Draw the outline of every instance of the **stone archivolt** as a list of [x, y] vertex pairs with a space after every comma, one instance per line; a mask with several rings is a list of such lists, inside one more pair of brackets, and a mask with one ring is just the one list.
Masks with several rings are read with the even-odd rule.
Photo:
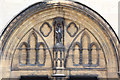
[[7, 75], [3, 75], [3, 77], [11, 77], [9, 78], [15, 77], [19, 77], [22, 75], [47, 75], [51, 77], [56, 75], [59, 74], [63, 75], [63, 74], [67, 77], [73, 75], [92, 75], [96, 76], [96, 74], [98, 78], [118, 78], [119, 68], [119, 47], [118, 49], [119, 42], [117, 38], [113, 32], [109, 27], [110, 27], [102, 18], [93, 11], [84, 5], [69, 1], [60, 2], [60, 3], [49, 1], [51, 2], [44, 3], [46, 2], [35, 4], [24, 11], [13, 20], [8, 26], [1, 38], [2, 40], [2, 56], [1, 60], [3, 64], [3, 74], [7, 72]]

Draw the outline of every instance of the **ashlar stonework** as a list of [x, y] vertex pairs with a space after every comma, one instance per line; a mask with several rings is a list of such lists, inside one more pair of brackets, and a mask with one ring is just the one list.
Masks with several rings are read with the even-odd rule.
[[81, 76], [96, 77], [100, 79], [106, 78], [111, 79], [109, 78], [119, 79], [119, 75], [120, 61], [119, 57], [120, 55], [119, 51], [120, 49], [119, 44], [119, 40], [118, 38], [109, 24], [97, 13], [93, 10], [86, 6], [80, 3], [72, 1], [49, 1], [47, 2], [40, 2], [33, 5], [29, 7], [16, 16], [9, 24], [5, 29], [1, 37], [1, 49], [2, 53], [1, 54], [2, 73], [2, 78], [17, 78], [18, 80], [23, 76], [47, 76], [49, 80], [50, 79], [56, 80], [60, 79], [61, 80], [71, 80], [69, 79], [70, 77]]

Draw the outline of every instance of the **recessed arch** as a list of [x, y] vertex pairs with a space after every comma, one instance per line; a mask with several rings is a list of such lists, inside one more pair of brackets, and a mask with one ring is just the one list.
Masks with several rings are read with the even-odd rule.
[[[45, 69], [46, 70], [45, 75], [50, 75], [55, 74], [53, 69], [62, 69], [64, 68], [70, 72], [72, 76], [72, 74], [75, 73], [74, 75], [77, 75], [76, 71], [74, 71], [74, 69], [78, 70], [79, 74], [85, 75], [84, 74], [98, 75], [99, 78], [118, 78], [119, 68], [120, 66], [119, 61], [120, 63], [119, 56], [119, 40], [112, 28], [105, 19], [98, 14], [98, 13], [86, 6], [80, 3], [72, 1], [66, 1], [62, 2], [62, 1], [58, 2], [51, 1], [47, 2], [39, 2], [31, 6], [24, 10], [13, 19], [8, 25], [3, 32], [1, 36], [2, 44], [2, 49], [1, 60], [2, 62], [7, 61], [5, 65], [3, 66], [7, 66], [3, 69], [7, 69], [2, 73], [8, 72], [8, 75], [4, 77], [14, 77], [15, 71], [17, 72], [16, 77], [18, 77], [21, 75], [19, 71], [23, 71], [25, 75], [24, 71], [30, 71], [38, 70], [39, 74], [35, 73], [34, 75], [42, 75], [40, 72]], [[19, 50], [17, 46], [21, 44], [18, 43], [22, 43], [31, 37], [28, 36], [31, 35], [29, 32], [32, 28], [35, 32], [32, 33], [34, 37], [35, 41], [35, 48], [32, 48], [34, 51], [36, 57], [37, 57], [37, 52], [39, 52], [40, 48], [36, 48], [37, 47], [39, 43], [43, 43], [45, 45], [43, 46], [45, 50], [43, 50], [46, 54], [43, 56], [46, 57], [46, 61], [43, 61], [45, 66], [44, 68], [43, 65], [37, 65], [37, 61], [38, 59], [39, 58], [35, 58], [36, 62], [35, 65], [24, 66], [19, 66], [18, 67], [19, 63], [16, 63], [15, 65], [12, 64], [19, 61], [17, 61]], [[89, 63], [81, 66], [82, 60], [79, 56], [80, 64], [76, 66], [70, 66], [73, 64], [68, 64], [69, 61], [72, 61], [72, 56], [71, 58], [72, 53], [71, 48], [76, 46], [75, 45], [73, 46], [74, 42], [78, 42], [79, 40], [79, 44], [86, 45], [87, 43], [82, 44], [84, 43], [81, 42], [83, 38], [84, 35], [86, 35], [89, 41], [90, 38], [90, 41], [88, 45], [88, 49], [86, 48], [83, 50], [88, 50], [88, 55], [89, 59], [85, 61], [89, 61]], [[102, 66], [96, 65], [92, 65], [91, 60], [91, 56], [89, 56], [93, 52], [89, 50], [91, 50], [93, 45], [95, 45], [96, 49], [94, 50], [99, 50], [97, 41], [98, 39], [101, 48], [99, 52], [99, 56], [98, 63]], [[67, 25], [72, 24], [74, 23], [74, 25], [77, 30], [72, 36], [70, 32], [71, 31], [66, 31], [67, 29]], [[45, 35], [41, 30], [45, 27], [40, 28], [46, 23], [49, 29], [50, 27], [50, 31]], [[62, 65], [62, 67], [53, 67], [55, 60], [59, 60], [61, 61], [57, 63]], [[79, 46], [79, 51], [77, 51], [78, 54], [82, 53], [83, 47]], [[13, 65], [12, 67], [16, 69], [14, 69], [8, 68], [12, 65]], [[91, 73], [90, 74], [89, 69], [90, 71], [94, 70], [95, 72]], [[61, 54], [57, 55], [57, 51], [61, 52], [59, 53]], [[82, 69], [83, 70], [87, 71], [82, 73]], [[27, 74], [29, 75], [33, 73], [31, 72]], [[66, 71], [64, 74], [68, 76]], [[105, 64], [106, 66], [107, 67], [103, 68]], [[49, 54], [51, 56], [45, 56]], [[13, 57], [15, 61], [13, 61], [12, 63]], [[29, 51], [30, 48], [26, 49]], [[94, 36], [91, 35], [92, 32]], [[32, 44], [34, 40], [30, 43]], [[50, 63], [47, 61], [52, 61]], [[34, 66], [36, 65], [40, 67], [38, 67]], [[113, 77], [111, 75], [114, 73]], [[75, 14], [77, 13], [78, 15]], [[29, 45], [29, 40], [28, 42]], [[55, 49], [57, 50], [52, 50]], [[56, 57], [59, 56], [61, 57]], [[106, 58], [106, 62], [105, 61]]]

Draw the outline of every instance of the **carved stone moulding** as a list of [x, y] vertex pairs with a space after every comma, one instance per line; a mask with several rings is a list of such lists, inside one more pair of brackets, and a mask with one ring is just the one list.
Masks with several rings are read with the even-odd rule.
[[80, 3], [72, 1], [59, 1], [57, 2], [53, 1], [50, 1], [46, 2], [39, 2], [35, 4], [34, 4], [23, 11], [14, 18], [5, 29], [1, 36], [2, 45], [1, 46], [2, 48], [1, 59], [3, 71], [2, 74], [7, 73], [7, 75], [3, 75], [4, 78], [11, 78], [18, 77], [25, 75], [47, 75], [51, 77], [52, 78], [59, 74], [65, 76], [65, 77], [77, 75], [97, 75], [98, 78], [118, 78], [119, 68], [119, 47], [118, 49], [119, 42], [118, 38], [109, 24], [97, 13], [93, 10], [86, 6]]

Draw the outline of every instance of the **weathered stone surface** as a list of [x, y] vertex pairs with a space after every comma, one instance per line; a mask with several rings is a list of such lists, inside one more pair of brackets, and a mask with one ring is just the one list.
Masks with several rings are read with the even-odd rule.
[[[50, 2], [37, 3], [32, 6], [28, 8], [20, 14], [8, 25], [6, 30], [4, 32], [1, 39], [2, 41], [2, 52], [1, 56], [2, 72], [2, 78], [18, 78], [21, 76], [36, 75], [40, 76], [41, 75], [47, 75], [51, 77], [52, 75], [56, 75], [56, 71], [54, 70], [57, 70], [57, 74], [66, 75], [66, 77], [73, 75], [92, 75], [96, 76], [96, 74], [98, 78], [118, 78], [119, 68], [119, 61], [120, 63], [119, 56], [119, 42], [116, 36], [113, 31], [109, 28], [110, 26], [96, 13], [84, 5], [69, 1], [63, 1], [59, 2], [49, 1]], [[56, 18], [60, 18], [57, 21]], [[56, 34], [59, 33], [61, 34]]]

